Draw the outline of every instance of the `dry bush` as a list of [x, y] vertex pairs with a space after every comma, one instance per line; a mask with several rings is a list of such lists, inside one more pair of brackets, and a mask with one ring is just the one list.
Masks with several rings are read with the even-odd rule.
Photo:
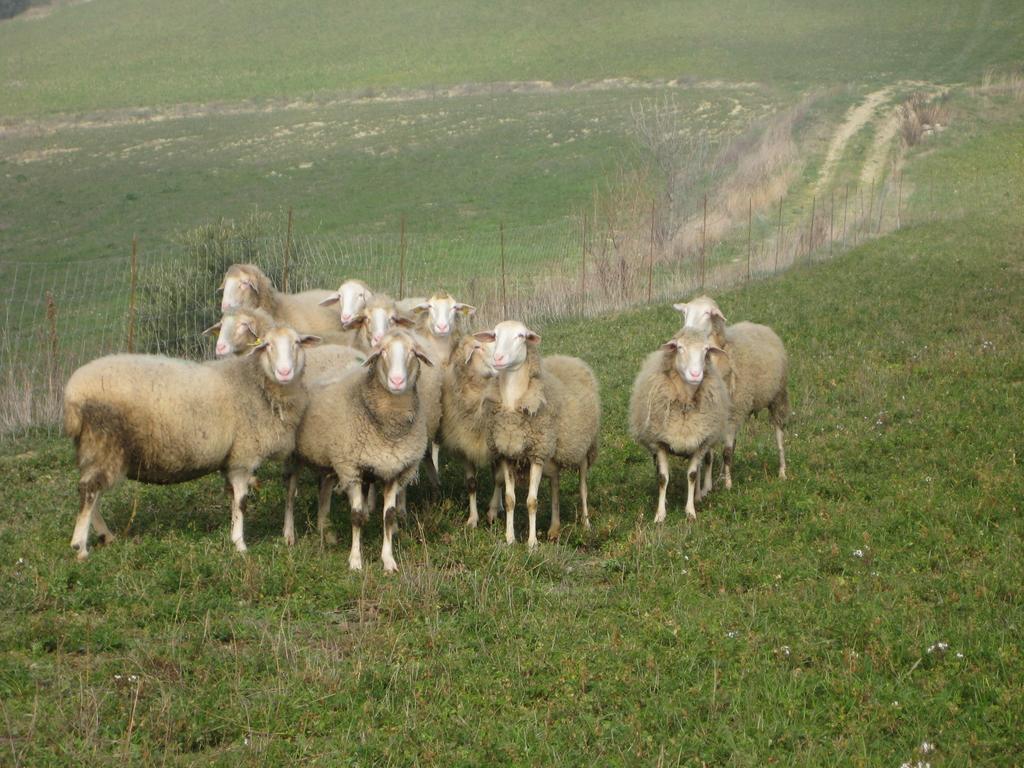
[[987, 95], [1006, 95], [1017, 101], [1024, 101], [1024, 74], [1020, 69], [1002, 70], [995, 68], [988, 68], [984, 74], [980, 88], [972, 90]]
[[913, 95], [898, 108], [900, 116], [900, 132], [905, 147], [913, 147], [928, 135], [935, 131], [941, 130], [949, 123], [950, 111], [945, 94], [938, 97], [922, 92], [918, 92]]

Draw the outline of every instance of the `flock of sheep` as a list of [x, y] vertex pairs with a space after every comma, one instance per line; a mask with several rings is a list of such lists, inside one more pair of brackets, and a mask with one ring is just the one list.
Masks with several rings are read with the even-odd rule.
[[[76, 369], [65, 387], [64, 427], [78, 449], [80, 509], [70, 546], [85, 559], [91, 526], [103, 542], [114, 538], [98, 509], [102, 493], [126, 476], [147, 483], [178, 483], [220, 471], [231, 497], [231, 540], [244, 552], [243, 520], [246, 498], [260, 464], [269, 459], [282, 461], [287, 485], [284, 536], [289, 545], [295, 542], [293, 509], [299, 469], [308, 466], [319, 475], [318, 529], [323, 542], [338, 542], [330, 521], [330, 499], [336, 487], [349, 498], [352, 529], [350, 569], [362, 569], [361, 530], [381, 494], [384, 528], [381, 558], [385, 571], [397, 571], [391, 540], [406, 503], [406, 489], [422, 465], [436, 486], [440, 446], [463, 463], [469, 499], [468, 527], [478, 525], [477, 472], [481, 467], [494, 473], [494, 490], [486, 513], [492, 523], [505, 505], [507, 542], [513, 544], [517, 482], [527, 484], [528, 547], [537, 547], [537, 496], [542, 477], [548, 476], [551, 488], [550, 540], [560, 534], [559, 476], [567, 468], [580, 472], [580, 522], [588, 529], [587, 474], [596, 458], [600, 425], [599, 385], [590, 367], [577, 357], [540, 355], [540, 337], [519, 321], [503, 321], [487, 332], [464, 333], [461, 327], [476, 309], [441, 291], [428, 298], [396, 301], [352, 279], [335, 291], [280, 292], [255, 265], [233, 265], [223, 279], [222, 319], [205, 333], [217, 335], [216, 361], [196, 362], [155, 355], [110, 355]], [[645, 360], [634, 383], [629, 410], [630, 434], [654, 456], [659, 492], [655, 521], [665, 520], [670, 454], [688, 458], [686, 515], [696, 518], [695, 503], [711, 490], [713, 448], [722, 447], [725, 486], [729, 489], [736, 434], [749, 414], [769, 409], [779, 450], [779, 477], [785, 478], [783, 431], [788, 412], [786, 352], [777, 335], [768, 327], [745, 322], [729, 326], [715, 301], [704, 296], [674, 307], [683, 314], [683, 328]]]

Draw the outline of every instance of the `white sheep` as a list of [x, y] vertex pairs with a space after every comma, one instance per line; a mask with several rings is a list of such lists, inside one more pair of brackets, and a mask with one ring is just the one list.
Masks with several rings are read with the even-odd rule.
[[789, 414], [788, 387], [788, 360], [784, 345], [776, 333], [768, 326], [747, 322], [726, 326], [726, 320], [716, 302], [708, 296], [702, 296], [690, 302], [673, 305], [684, 317], [684, 326], [709, 331], [715, 344], [727, 352], [714, 362], [728, 385], [733, 402], [723, 448], [724, 480], [727, 489], [732, 487], [731, 471], [736, 439], [739, 431], [749, 416], [767, 408], [773, 425], [779, 456], [779, 479], [786, 479], [786, 466], [784, 446], [784, 430]]
[[415, 476], [428, 441], [426, 414], [421, 404], [420, 391], [422, 372], [432, 367], [432, 362], [411, 334], [402, 329], [392, 329], [384, 335], [362, 366], [347, 371], [328, 384], [309, 386], [310, 405], [300, 425], [296, 441], [296, 455], [301, 462], [323, 471], [332, 471], [349, 498], [352, 521], [352, 547], [349, 559], [350, 569], [362, 569], [360, 537], [367, 515], [364, 505], [363, 482], [374, 480], [383, 483], [384, 535], [381, 556], [385, 572], [398, 570], [392, 551], [392, 537], [397, 525], [397, 511], [404, 507], [404, 488]]
[[283, 326], [272, 329], [244, 356], [200, 363], [153, 355], [114, 355], [96, 359], [72, 373], [64, 394], [64, 431], [75, 441], [79, 471], [80, 510], [71, 543], [81, 560], [88, 555], [88, 537], [91, 523], [104, 541], [114, 538], [99, 511], [100, 495], [126, 476], [145, 483], [175, 484], [221, 471], [231, 487], [231, 538], [239, 551], [245, 551], [243, 520], [246, 496], [256, 470], [267, 458], [286, 458], [294, 448], [295, 432], [309, 401], [301, 380], [305, 362], [303, 348], [320, 340]]
[[537, 348], [541, 340], [538, 335], [518, 321], [503, 321], [491, 331], [474, 334], [478, 340], [494, 343], [491, 364], [497, 372], [496, 384], [485, 402], [485, 417], [488, 423], [488, 449], [499, 460], [505, 487], [506, 517], [506, 542], [514, 543], [515, 482], [518, 474], [528, 474], [527, 506], [529, 518], [528, 547], [537, 548], [536, 523], [537, 493], [543, 473], [550, 475], [552, 493], [552, 519], [548, 534], [552, 540], [560, 534], [559, 497], [559, 471], [565, 468], [577, 468], [580, 474], [581, 518], [585, 528], [590, 528], [587, 501], [587, 472], [596, 457], [600, 414], [600, 406], [596, 376], [581, 359], [561, 356], [542, 360]]
[[294, 294], [284, 293], [276, 289], [268, 277], [254, 264], [234, 264], [227, 270], [220, 289], [223, 293], [221, 305], [222, 311], [238, 308], [263, 309], [277, 322], [291, 326], [301, 333], [318, 334], [341, 331], [341, 325], [336, 313], [319, 304], [331, 295], [330, 291], [312, 290]]
[[654, 522], [663, 522], [666, 517], [666, 500], [669, 477], [669, 454], [688, 458], [686, 515], [692, 520], [696, 519], [695, 501], [699, 498], [699, 468], [706, 453], [724, 441], [730, 410], [728, 390], [714, 364], [706, 364], [708, 355], [720, 351], [705, 331], [685, 328], [646, 358], [634, 382], [629, 405], [629, 430], [632, 437], [654, 456], [660, 492]]
[[319, 306], [330, 306], [338, 303], [339, 320], [343, 328], [347, 327], [363, 309], [368, 301], [373, 298], [373, 292], [364, 281], [356, 279], [347, 279], [342, 283], [337, 291], [332, 293], [319, 302]]
[[477, 467], [487, 467], [494, 470], [494, 487], [487, 515], [489, 522], [493, 522], [501, 508], [501, 479], [488, 445], [488, 425], [483, 412], [484, 400], [495, 373], [489, 362], [494, 344], [481, 341], [472, 336], [464, 336], [454, 350], [449, 360], [442, 389], [442, 417], [440, 431], [442, 445], [463, 462], [469, 501], [469, 515], [466, 521], [466, 527], [476, 527], [479, 520], [477, 504]]

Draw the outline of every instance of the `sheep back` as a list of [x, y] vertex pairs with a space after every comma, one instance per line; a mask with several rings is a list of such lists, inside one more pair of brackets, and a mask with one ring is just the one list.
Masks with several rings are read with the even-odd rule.
[[[715, 364], [726, 371], [730, 385], [732, 401], [730, 421], [739, 425], [750, 413], [755, 413], [786, 396], [788, 371], [788, 358], [782, 341], [772, 329], [767, 326], [748, 322], [740, 322], [726, 328], [725, 333], [727, 357], [723, 362], [720, 355], [715, 357]], [[780, 417], [784, 423], [785, 414]]]
[[488, 426], [483, 413], [483, 398], [493, 380], [480, 377], [465, 361], [465, 357], [474, 341], [471, 337], [465, 337], [455, 351], [445, 372], [441, 395], [442, 415], [439, 435], [444, 446], [449, 450], [465, 458], [477, 466], [489, 464], [491, 456], [488, 446]]
[[556, 448], [551, 461], [561, 467], [579, 467], [585, 458], [591, 465], [596, 458], [598, 437], [600, 426], [600, 404], [597, 380], [591, 368], [580, 358], [558, 355], [543, 358], [541, 362], [547, 401], [554, 413], [556, 422]]

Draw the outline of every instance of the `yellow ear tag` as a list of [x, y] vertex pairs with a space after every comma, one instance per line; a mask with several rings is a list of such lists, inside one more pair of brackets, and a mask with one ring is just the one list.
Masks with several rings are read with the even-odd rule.
[[255, 339], [255, 340], [249, 343], [250, 348], [251, 347], [255, 347], [260, 345], [264, 343], [262, 339], [258, 338]]

